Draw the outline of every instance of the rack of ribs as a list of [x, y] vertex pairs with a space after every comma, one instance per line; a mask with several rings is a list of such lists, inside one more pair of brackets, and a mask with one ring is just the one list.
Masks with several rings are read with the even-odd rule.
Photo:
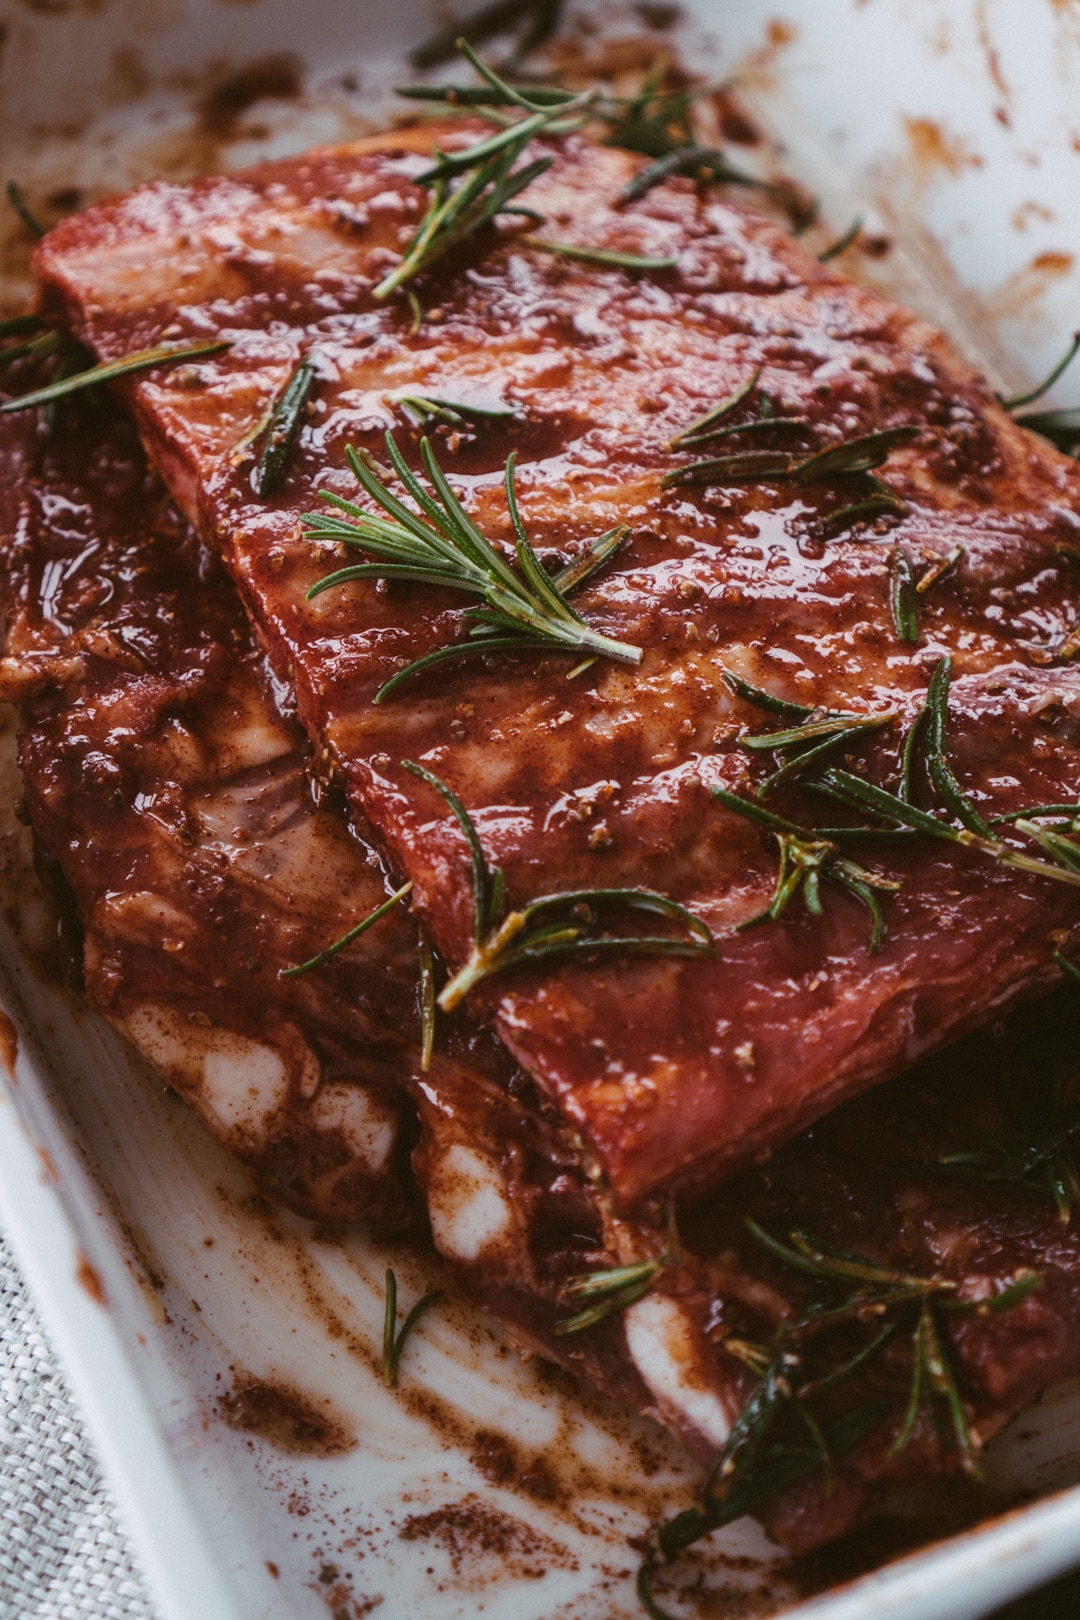
[[[580, 1136], [624, 1214], [669, 1191], [697, 1194], [761, 1157], [845, 1099], [1058, 980], [1054, 948], [1068, 949], [1080, 919], [1075, 889], [932, 838], [865, 846], [888, 926], [880, 951], [868, 952], [866, 912], [855, 896], [827, 883], [820, 917], [795, 904], [770, 926], [739, 928], [770, 903], [776, 842], [709, 792], [752, 796], [772, 766], [741, 739], [764, 728], [760, 711], [732, 690], [726, 672], [812, 711], [894, 717], [832, 760], [895, 788], [904, 733], [944, 652], [956, 665], [949, 715], [950, 770], [984, 819], [1079, 796], [1078, 675], [1054, 656], [1080, 614], [1076, 465], [1018, 427], [938, 332], [811, 258], [787, 232], [719, 193], [673, 178], [623, 207], [617, 199], [641, 160], [574, 135], [529, 148], [555, 161], [528, 194], [563, 242], [676, 260], [651, 272], [572, 261], [530, 245], [515, 222], [476, 235], [424, 275], [419, 330], [406, 301], [372, 296], [419, 220], [432, 147], [451, 150], [476, 137], [470, 124], [405, 131], [280, 161], [232, 178], [151, 184], [61, 223], [35, 253], [42, 309], [109, 361], [157, 343], [222, 337], [224, 353], [116, 384], [174, 498], [232, 574], [278, 675], [295, 689], [299, 717], [333, 764], [355, 817], [371, 825], [396, 878], [412, 880], [415, 910], [452, 971], [473, 949], [473, 876], [464, 835], [435, 792], [400, 763], [417, 760], [459, 794], [506, 883], [507, 906], [569, 889], [650, 886], [686, 906], [716, 939], [715, 960], [586, 958], [490, 979], [469, 1000]], [[602, 659], [570, 681], [568, 659], [511, 653], [445, 667], [373, 705], [376, 690], [405, 663], [466, 634], [463, 599], [440, 587], [362, 580], [305, 600], [337, 555], [299, 522], [324, 493], [358, 497], [345, 446], [382, 456], [388, 427], [415, 468], [419, 436], [395, 403], [405, 393], [508, 408], [478, 430], [435, 436], [441, 462], [479, 528], [499, 545], [513, 539], [502, 484], [508, 452], [517, 451], [521, 514], [546, 567], [567, 563], [612, 524], [630, 525], [620, 552], [574, 599], [595, 629], [644, 650], [636, 670]], [[890, 515], [876, 524], [834, 517], [860, 500], [860, 475], [828, 470], [804, 483], [720, 474], [707, 484], [664, 481], [685, 462], [671, 438], [753, 379], [803, 456], [889, 429], [921, 430], [887, 460]], [[315, 366], [316, 386], [286, 475], [271, 499], [253, 493], [251, 440], [303, 358]], [[890, 559], [899, 551], [924, 578], [955, 559], [923, 595], [917, 643], [900, 638], [890, 616]], [[823, 804], [792, 777], [767, 802], [795, 823], [821, 826]]]
[[377, 944], [364, 938], [316, 975], [286, 982], [278, 972], [315, 954], [386, 895], [375, 855], [350, 837], [339, 814], [313, 803], [307, 738], [275, 701], [275, 691], [228, 579], [172, 506], [120, 413], [75, 408], [53, 440], [33, 418], [8, 418], [0, 429], [0, 545], [5, 633], [0, 692], [20, 708], [18, 755], [39, 867], [69, 916], [87, 1001], [135, 1045], [227, 1148], [253, 1167], [265, 1188], [303, 1213], [325, 1219], [365, 1219], [390, 1230], [413, 1219], [407, 1160], [412, 1133], [401, 1090], [417, 1061], [416, 932], [405, 917], [388, 917]]
[[[252, 639], [231, 583], [170, 504], [121, 416], [72, 406], [54, 438], [29, 415], [0, 426], [5, 563], [3, 691], [21, 706], [20, 761], [42, 868], [83, 936], [82, 967], [88, 1001], [127, 1036], [273, 1194], [310, 1216], [397, 1225], [421, 1207], [456, 1278], [518, 1341], [667, 1424], [704, 1463], [716, 1459], [757, 1380], [731, 1350], [745, 1338], [767, 1339], [801, 1310], [800, 1282], [746, 1237], [745, 1216], [781, 1236], [794, 1224], [891, 1267], [941, 1277], [975, 1303], [1034, 1267], [1040, 1287], [1006, 1314], [971, 1314], [950, 1340], [975, 1434], [985, 1440], [1044, 1387], [1080, 1366], [1080, 1255], [1048, 1199], [1003, 1183], [976, 1188], [939, 1170], [969, 1121], [1004, 1136], [1031, 1125], [1016, 1112], [1067, 1109], [1075, 1094], [1072, 1000], [1061, 998], [1001, 1038], [975, 1037], [923, 1071], [850, 1106], [705, 1202], [682, 1211], [679, 1261], [660, 1268], [647, 1294], [577, 1335], [563, 1333], [575, 1279], [611, 1265], [641, 1264], [664, 1254], [669, 1238], [662, 1217], [619, 1218], [560, 1112], [488, 1034], [460, 1014], [443, 1021], [432, 1066], [422, 1072], [417, 1051], [414, 929], [397, 913], [307, 979], [281, 981], [278, 969], [317, 950], [386, 892], [370, 851], [349, 831], [332, 792], [313, 802], [306, 746]], [[817, 1480], [781, 1494], [762, 1511], [772, 1535], [802, 1552], [849, 1529], [895, 1483], [959, 1467], [958, 1455], [928, 1421], [895, 1453], [911, 1382], [910, 1346], [898, 1339], [889, 1359], [846, 1383], [833, 1405], [841, 1415], [872, 1397], [882, 1409], [874, 1434], [838, 1462], [830, 1484]], [[404, 1152], [416, 1136], [412, 1104], [422, 1123], [410, 1182]]]

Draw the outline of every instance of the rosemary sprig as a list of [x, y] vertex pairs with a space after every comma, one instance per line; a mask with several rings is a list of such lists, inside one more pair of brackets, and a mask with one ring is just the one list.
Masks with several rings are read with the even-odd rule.
[[514, 408], [500, 405], [485, 406], [409, 393], [396, 396], [392, 401], [411, 424], [425, 428], [440, 423], [454, 427], [463, 427], [474, 421], [510, 419], [515, 415]]
[[[639, 171], [624, 187], [618, 199], [623, 203], [636, 200], [668, 178], [678, 175], [716, 183], [734, 184], [768, 191], [774, 189], [769, 184], [733, 166], [722, 151], [692, 143], [669, 150]], [[625, 141], [613, 137], [608, 144], [625, 145]]]
[[[1062, 1224], [1071, 1222], [1075, 1200], [1080, 1196], [1080, 1162], [1077, 1158], [1076, 1140], [1080, 1133], [1080, 1116], [1067, 1117], [1021, 1146], [1009, 1145], [981, 1130], [970, 1130], [971, 1146], [948, 1153], [916, 1168], [933, 1170], [976, 1182], [1013, 1186], [1053, 1200]], [[1054, 959], [1075, 980], [1080, 981], [1080, 974], [1067, 959], [1056, 953]]]
[[849, 830], [829, 828], [830, 838], [774, 814], [756, 802], [745, 799], [714, 784], [710, 786], [711, 795], [726, 808], [768, 830], [776, 837], [781, 855], [773, 895], [767, 908], [737, 925], [737, 931], [745, 931], [766, 922], [779, 920], [800, 889], [807, 909], [814, 916], [824, 915], [819, 888], [822, 881], [831, 881], [855, 896], [870, 913], [872, 926], [868, 950], [871, 955], [879, 949], [885, 933], [885, 920], [875, 892], [896, 892], [901, 885], [864, 869], [843, 855], [838, 842]]
[[607, 267], [643, 271], [653, 271], [673, 268], [679, 263], [676, 257], [661, 257], [636, 255], [631, 253], [590, 247], [582, 245], [548, 241], [531, 236], [521, 238], [522, 243], [534, 249], [562, 257]]
[[864, 221], [862, 215], [857, 215], [844, 233], [818, 254], [818, 262], [827, 263], [843, 254], [857, 239], [861, 233]]
[[392, 910], [395, 905], [411, 893], [412, 883], [408, 882], [334, 942], [316, 955], [301, 964], [280, 970], [279, 977], [283, 979], [298, 978], [320, 967], [345, 949]]
[[612, 1314], [627, 1308], [645, 1295], [667, 1262], [660, 1257], [575, 1278], [564, 1288], [564, 1296], [568, 1302], [591, 1302], [572, 1316], [557, 1323], [554, 1330], [557, 1336], [566, 1336], [592, 1327]]
[[[664, 475], [661, 481], [663, 487], [684, 484], [772, 480], [789, 481], [800, 488], [815, 482], [868, 473], [885, 462], [893, 450], [909, 443], [924, 431], [920, 426], [911, 425], [876, 432], [831, 446], [801, 461], [793, 455], [767, 451], [749, 451], [691, 463]], [[828, 515], [832, 518], [848, 516], [870, 505], [869, 500]], [[882, 486], [872, 499], [877, 502], [898, 503], [898, 498]]]
[[58, 352], [65, 344], [66, 340], [62, 334], [53, 330], [46, 330], [21, 342], [0, 350], [0, 365], [5, 365], [19, 359], [32, 357], [40, 360]]
[[672, 1562], [679, 1553], [714, 1531], [757, 1510], [789, 1488], [822, 1471], [863, 1442], [879, 1425], [885, 1413], [880, 1405], [868, 1403], [842, 1415], [805, 1443], [783, 1442], [764, 1444], [754, 1455], [752, 1464], [740, 1468], [731, 1476], [724, 1491], [707, 1493], [702, 1506], [686, 1510], [653, 1531], [654, 1555], [638, 1569], [636, 1592], [650, 1620], [674, 1620], [653, 1597], [652, 1584], [657, 1568]]
[[10, 317], [0, 320], [0, 338], [25, 335], [39, 331], [44, 323], [38, 315], [31, 313]]
[[230, 340], [212, 339], [183, 346], [163, 345], [131, 354], [122, 359], [94, 366], [70, 376], [64, 377], [36, 390], [0, 405], [0, 414], [34, 408], [125, 375], [219, 352], [230, 346]]
[[[506, 913], [501, 869], [489, 867], [473, 820], [456, 794], [439, 778], [415, 761], [401, 760], [402, 767], [434, 789], [446, 803], [465, 836], [472, 863], [474, 902], [474, 943], [468, 962], [443, 988], [436, 1004], [445, 1012], [453, 1011], [481, 981], [517, 967], [599, 954], [648, 954], [711, 959], [715, 954], [712, 936], [707, 926], [685, 908], [667, 897], [646, 889], [586, 889], [542, 896], [516, 910]], [[645, 913], [682, 924], [689, 937], [634, 935], [616, 936], [595, 931], [595, 909], [614, 908]]]
[[434, 1290], [423, 1296], [410, 1310], [400, 1330], [396, 1331], [397, 1313], [397, 1286], [395, 1272], [389, 1267], [386, 1273], [386, 1300], [384, 1320], [383, 1351], [382, 1369], [384, 1382], [387, 1387], [395, 1387], [397, 1383], [399, 1363], [408, 1338], [422, 1316], [428, 1308], [443, 1297], [443, 1290]]
[[925, 756], [931, 780], [949, 811], [971, 832], [984, 839], [992, 838], [991, 829], [959, 785], [949, 763], [947, 753], [948, 703], [952, 672], [952, 657], [944, 656], [936, 666], [928, 686], [926, 703], [927, 717]]
[[419, 975], [419, 1003], [421, 1030], [421, 1070], [426, 1073], [430, 1070], [436, 1038], [436, 1003], [435, 974], [433, 953], [425, 941], [421, 940], [418, 949]]
[[[391, 433], [386, 433], [387, 448], [396, 476], [419, 510], [415, 512], [398, 500], [379, 476], [370, 455], [347, 448], [346, 458], [360, 485], [387, 516], [377, 516], [336, 495], [320, 490], [322, 498], [345, 514], [344, 519], [315, 512], [304, 515], [305, 533], [314, 538], [328, 538], [375, 554], [381, 561], [350, 566], [324, 577], [308, 591], [308, 599], [351, 580], [371, 578], [408, 579], [458, 590], [481, 599], [485, 606], [470, 610], [475, 621], [470, 641], [439, 650], [406, 666], [382, 686], [374, 701], [381, 702], [404, 681], [436, 663], [457, 657], [503, 651], [542, 650], [601, 656], [632, 665], [641, 661], [642, 649], [612, 639], [592, 629], [566, 600], [566, 587], [547, 573], [532, 547], [519, 515], [514, 480], [515, 454], [507, 459], [505, 485], [520, 572], [515, 572], [492, 543], [477, 529], [450, 487], [426, 437], [420, 443], [421, 458], [435, 499], [410, 470]], [[589, 554], [594, 566], [611, 554], [627, 530], [625, 524], [594, 541]]]
[[1008, 397], [998, 396], [1000, 403], [1010, 412], [1033, 402], [1045, 394], [1063, 374], [1080, 350], [1080, 330], [1073, 334], [1072, 342], [1063, 356], [1041, 382], [1029, 391]]
[[759, 364], [748, 379], [723, 400], [698, 417], [669, 441], [668, 449], [680, 449], [709, 438], [716, 426], [751, 395], [757, 387], [764, 368]]
[[795, 721], [806, 721], [814, 712], [812, 707], [776, 697], [725, 667], [722, 670], [722, 677], [733, 693], [765, 711], [788, 717]]
[[739, 737], [740, 745], [753, 751], [768, 750], [788, 757], [775, 771], [758, 785], [755, 796], [763, 799], [779, 784], [802, 774], [812, 765], [864, 735], [888, 725], [899, 716], [899, 709], [864, 716], [848, 712], [829, 712], [815, 719], [812, 714], [793, 727], [756, 735]]
[[[503, 81], [477, 57], [463, 38], [458, 47], [485, 80], [525, 116], [463, 150], [448, 153], [437, 151], [433, 166], [417, 177], [417, 184], [431, 188], [430, 204], [399, 265], [389, 272], [373, 290], [372, 297], [382, 301], [432, 265], [448, 251], [503, 213], [520, 193], [553, 164], [553, 157], [539, 158], [516, 170], [514, 166], [532, 139], [541, 132], [563, 133], [580, 127], [594, 98], [591, 92], [556, 105], [539, 105]], [[524, 210], [534, 221], [538, 217], [530, 210]]]
[[263, 448], [252, 481], [255, 493], [265, 500], [275, 491], [285, 471], [314, 382], [315, 372], [313, 362], [306, 358], [297, 365], [275, 405], [270, 416]]
[[46, 234], [46, 228], [37, 218], [31, 210], [25, 200], [20, 189], [14, 180], [8, 180], [6, 188], [8, 199], [12, 207], [26, 228], [36, 239], [41, 240]]
[[910, 556], [903, 548], [898, 547], [893, 551], [890, 563], [890, 603], [894, 625], [899, 639], [906, 643], [917, 644], [920, 638], [918, 588]]
[[557, 1336], [565, 1336], [590, 1328], [611, 1315], [627, 1308], [645, 1295], [661, 1272], [672, 1266], [681, 1265], [681, 1250], [673, 1202], [669, 1203], [666, 1241], [662, 1253], [648, 1259], [574, 1277], [567, 1283], [562, 1292], [567, 1303], [582, 1303], [584, 1308], [569, 1318], [557, 1323], [554, 1330]]

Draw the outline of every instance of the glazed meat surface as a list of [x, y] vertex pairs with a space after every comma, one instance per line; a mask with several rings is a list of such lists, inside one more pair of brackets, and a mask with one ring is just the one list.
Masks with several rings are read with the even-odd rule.
[[[527, 191], [550, 239], [678, 260], [649, 273], [568, 261], [524, 243], [516, 222], [477, 235], [416, 283], [427, 316], [417, 331], [406, 300], [375, 301], [372, 289], [417, 226], [427, 195], [415, 182], [436, 140], [449, 149], [477, 132], [424, 129], [290, 159], [235, 178], [149, 186], [63, 223], [36, 252], [43, 306], [109, 360], [158, 342], [224, 336], [226, 353], [130, 379], [122, 386], [148, 448], [185, 512], [226, 559], [278, 671], [295, 685], [301, 719], [337, 764], [353, 809], [370, 819], [446, 961], [457, 970], [472, 951], [473, 877], [463, 835], [433, 790], [399, 764], [419, 760], [461, 795], [513, 904], [565, 889], [648, 885], [684, 904], [714, 932], [716, 960], [594, 958], [492, 980], [470, 999], [587, 1143], [624, 1211], [665, 1189], [700, 1190], [764, 1154], [847, 1096], [902, 1069], [1026, 993], [1051, 987], [1080, 914], [1075, 890], [943, 841], [865, 842], [855, 854], [882, 889], [886, 939], [872, 956], [867, 911], [853, 894], [826, 880], [818, 917], [797, 896], [778, 921], [738, 931], [769, 903], [777, 873], [775, 839], [709, 795], [714, 786], [749, 797], [783, 756], [743, 747], [743, 737], [786, 725], [730, 690], [727, 670], [792, 703], [894, 717], [831, 759], [895, 791], [903, 737], [945, 652], [955, 660], [947, 742], [952, 771], [984, 817], [1078, 798], [1080, 680], [1057, 655], [1080, 609], [1076, 467], [1017, 427], [939, 333], [812, 260], [787, 233], [719, 193], [676, 179], [622, 208], [615, 201], [639, 160], [573, 136], [548, 151], [555, 166]], [[514, 414], [435, 434], [436, 452], [478, 526], [501, 546], [512, 540], [501, 475], [515, 449], [522, 516], [547, 567], [570, 561], [612, 524], [630, 525], [622, 550], [573, 600], [595, 628], [644, 650], [636, 670], [603, 659], [568, 681], [572, 659], [531, 654], [446, 665], [373, 706], [375, 691], [407, 661], [465, 636], [467, 599], [424, 584], [363, 580], [304, 599], [345, 549], [305, 537], [299, 520], [323, 492], [358, 496], [343, 453], [350, 443], [386, 460], [381, 435], [391, 426], [413, 467], [420, 438], [397, 403], [405, 393], [510, 409]], [[698, 456], [761, 447], [803, 457], [873, 432], [920, 428], [881, 468], [893, 504], [863, 507], [875, 491], [862, 474], [827, 472], [799, 485], [776, 477], [665, 485], [663, 476]], [[268, 501], [252, 493], [259, 425], [304, 356], [316, 367], [315, 391], [284, 481]], [[768, 410], [796, 424], [678, 452], [671, 437], [757, 378], [728, 421], [745, 424]], [[889, 608], [898, 552], [918, 579], [945, 568], [919, 598], [918, 641], [902, 640]], [[780, 814], [812, 829], [852, 819], [791, 781], [767, 801]], [[949, 819], [917, 760], [915, 796]]]
[[[771, 1534], [792, 1553], [805, 1553], [869, 1518], [901, 1484], [925, 1488], [935, 1474], [978, 1475], [980, 1447], [1055, 1382], [1080, 1371], [1080, 1246], [1075, 1211], [1063, 1219], [1051, 1193], [1053, 1180], [1077, 1174], [1070, 1145], [1078, 1129], [1077, 993], [1069, 990], [924, 1062], [914, 1072], [849, 1103], [789, 1143], [765, 1168], [748, 1172], [679, 1216], [679, 1259], [660, 1270], [642, 1297], [576, 1333], [558, 1331], [584, 1304], [566, 1287], [573, 1279], [671, 1253], [665, 1222], [612, 1220], [567, 1144], [556, 1110], [527, 1085], [493, 1086], [476, 1066], [444, 1067], [421, 1091], [423, 1138], [415, 1162], [431, 1204], [433, 1227], [462, 1283], [528, 1345], [665, 1422], [706, 1466], [714, 1464], [741, 1413], [763, 1397], [761, 1372], [747, 1365], [748, 1345], [771, 1353], [811, 1304], [849, 1315], [787, 1342], [786, 1378], [825, 1433], [847, 1414], [869, 1411], [868, 1432], [824, 1474], [819, 1470], [756, 1509]], [[965, 1416], [971, 1456], [963, 1457], [944, 1402], [924, 1387], [916, 1421], [906, 1430], [915, 1366], [918, 1305], [850, 1307], [861, 1285], [857, 1278], [823, 1287], [766, 1251], [748, 1229], [748, 1220], [790, 1249], [793, 1231], [833, 1254], [943, 1286], [934, 1320]], [[447, 1246], [443, 1208], [453, 1214], [466, 1159], [497, 1216], [472, 1254]], [[769, 1434], [805, 1443], [805, 1430], [788, 1407]], [[1007, 1309], [988, 1306], [1026, 1276], [1031, 1289]], [[855, 1362], [885, 1329], [885, 1341], [829, 1388], [827, 1376]], [[971, 1512], [986, 1511], [973, 1489]]]
[[0, 664], [0, 693], [20, 706], [19, 758], [39, 862], [81, 936], [81, 969], [88, 1001], [136, 1045], [224, 1145], [252, 1166], [266, 1189], [309, 1216], [400, 1226], [412, 1218], [408, 1163], [411, 1118], [400, 1089], [416, 1063], [415, 927], [394, 915], [317, 973], [289, 982], [277, 974], [322, 949], [386, 894], [375, 856], [351, 840], [340, 814], [313, 804], [306, 739], [294, 720], [283, 717], [230, 581], [193, 535], [148, 468], [131, 426], [115, 412], [67, 407], [53, 439], [34, 418], [8, 418], [0, 427], [0, 545], [3, 557], [4, 658]]

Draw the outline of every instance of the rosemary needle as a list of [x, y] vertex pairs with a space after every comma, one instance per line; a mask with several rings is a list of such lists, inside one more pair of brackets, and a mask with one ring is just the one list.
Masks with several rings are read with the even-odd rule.
[[33, 213], [27, 204], [19, 187], [13, 180], [9, 180], [6, 188], [9, 202], [27, 229], [36, 239], [41, 240], [46, 234], [46, 229]]
[[94, 366], [0, 405], [0, 414], [19, 411], [45, 405], [52, 401], [128, 374], [219, 352], [230, 346], [230, 340], [214, 339], [179, 347], [163, 345], [134, 353], [118, 360]]
[[[482, 980], [518, 967], [601, 954], [649, 954], [712, 959], [715, 953], [711, 932], [703, 922], [671, 898], [646, 889], [588, 889], [542, 896], [506, 913], [501, 869], [489, 865], [473, 820], [456, 794], [438, 776], [412, 760], [401, 760], [403, 768], [435, 790], [445, 802], [464, 835], [472, 866], [474, 903], [473, 945], [468, 961], [441, 991], [436, 1004], [445, 1012], [454, 1010]], [[661, 917], [684, 926], [688, 937], [639, 935], [616, 936], [596, 931], [595, 911], [611, 907]]]
[[389, 913], [391, 909], [411, 892], [412, 883], [408, 882], [338, 939], [316, 955], [301, 964], [280, 970], [279, 977], [283, 979], [297, 978], [320, 967], [343, 950]]
[[305, 358], [294, 370], [271, 414], [263, 449], [252, 480], [255, 493], [265, 500], [278, 486], [285, 470], [314, 381], [315, 373], [312, 361]]
[[544, 252], [605, 267], [624, 268], [629, 270], [650, 271], [669, 269], [678, 265], [676, 257], [653, 257], [574, 244], [548, 241], [529, 236], [520, 239], [523, 244]]
[[[331, 572], [309, 590], [308, 598], [350, 581], [362, 579], [404, 579], [451, 588], [481, 599], [483, 606], [469, 610], [474, 621], [470, 639], [419, 658], [386, 682], [374, 699], [380, 703], [405, 680], [436, 663], [463, 656], [505, 651], [554, 651], [601, 656], [634, 666], [642, 659], [642, 649], [595, 632], [567, 601], [566, 587], [546, 572], [531, 544], [518, 511], [514, 479], [515, 455], [508, 457], [505, 473], [506, 500], [515, 532], [518, 572], [475, 526], [451, 488], [426, 437], [420, 441], [420, 455], [431, 488], [425, 488], [406, 463], [391, 432], [386, 435], [386, 446], [395, 474], [417, 509], [408, 508], [387, 488], [370, 457], [349, 447], [345, 457], [363, 489], [386, 515], [375, 515], [336, 495], [320, 490], [323, 499], [344, 514], [344, 518], [317, 512], [304, 514], [307, 536], [328, 538], [374, 554], [379, 560]], [[594, 541], [590, 553], [608, 557], [627, 530], [623, 525]]]
[[383, 1352], [382, 1366], [384, 1383], [391, 1388], [396, 1386], [400, 1360], [407, 1341], [412, 1331], [428, 1308], [443, 1297], [443, 1290], [434, 1290], [423, 1296], [410, 1310], [400, 1331], [396, 1331], [397, 1311], [397, 1283], [394, 1271], [388, 1267], [386, 1274], [386, 1299], [384, 1319]]
[[436, 1032], [436, 1002], [435, 975], [433, 954], [427, 943], [422, 940], [418, 948], [419, 968], [419, 1001], [421, 1025], [421, 1071], [429, 1072], [434, 1051]]

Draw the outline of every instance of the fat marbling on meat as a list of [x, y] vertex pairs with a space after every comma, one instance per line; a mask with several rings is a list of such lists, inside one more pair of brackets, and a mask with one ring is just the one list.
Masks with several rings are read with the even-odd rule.
[[[295, 685], [301, 719], [336, 763], [353, 807], [369, 818], [445, 959], [456, 970], [471, 951], [472, 879], [464, 838], [432, 790], [401, 767], [403, 757], [423, 762], [463, 798], [513, 903], [576, 887], [650, 886], [686, 905], [714, 931], [715, 961], [589, 959], [491, 980], [471, 1000], [583, 1138], [623, 1209], [668, 1189], [700, 1190], [768, 1152], [832, 1106], [1056, 979], [1052, 958], [1080, 921], [1076, 890], [933, 840], [861, 845], [867, 869], [900, 890], [883, 894], [886, 941], [869, 955], [867, 915], [853, 895], [826, 883], [820, 918], [795, 901], [778, 923], [736, 931], [770, 900], [776, 873], [775, 841], [709, 795], [710, 785], [748, 795], [772, 766], [740, 741], [770, 722], [725, 683], [726, 669], [791, 702], [898, 716], [845, 763], [895, 788], [902, 737], [944, 652], [956, 661], [948, 747], [961, 785], [986, 817], [1080, 795], [1080, 680], [1055, 654], [1080, 612], [1076, 467], [1018, 427], [939, 332], [812, 259], [787, 232], [719, 191], [674, 178], [624, 207], [617, 197], [640, 160], [577, 136], [534, 147], [555, 163], [527, 192], [549, 239], [678, 261], [651, 272], [570, 261], [527, 244], [516, 220], [474, 236], [415, 283], [426, 316], [417, 331], [406, 299], [376, 300], [372, 292], [417, 226], [427, 195], [416, 183], [437, 141], [449, 149], [476, 137], [469, 126], [404, 131], [280, 161], [231, 178], [152, 184], [62, 223], [36, 250], [42, 305], [108, 361], [158, 342], [224, 336], [232, 346], [219, 356], [126, 380], [120, 388], [170, 489], [231, 570], [279, 673]], [[302, 533], [320, 491], [356, 496], [346, 445], [381, 456], [388, 426], [415, 467], [419, 438], [395, 402], [405, 393], [513, 409], [471, 430], [436, 433], [436, 451], [477, 524], [501, 545], [512, 540], [501, 475], [515, 449], [522, 516], [547, 565], [569, 560], [612, 524], [630, 525], [622, 550], [574, 599], [595, 628], [644, 649], [637, 670], [602, 660], [571, 681], [566, 658], [527, 655], [446, 666], [373, 707], [376, 690], [406, 662], [464, 635], [466, 598], [422, 585], [365, 581], [304, 598], [341, 552]], [[893, 451], [882, 473], [902, 509], [873, 523], [829, 516], [869, 493], [857, 477], [664, 484], [693, 453], [671, 450], [672, 437], [758, 374], [757, 404], [802, 421], [782, 442], [811, 451], [898, 426], [922, 432]], [[268, 501], [252, 493], [253, 435], [303, 357], [316, 367], [315, 391], [283, 484]], [[891, 559], [899, 547], [919, 575], [964, 550], [923, 595], [917, 644], [900, 639], [890, 613]], [[816, 827], [838, 818], [796, 784], [769, 800], [784, 815]]]

